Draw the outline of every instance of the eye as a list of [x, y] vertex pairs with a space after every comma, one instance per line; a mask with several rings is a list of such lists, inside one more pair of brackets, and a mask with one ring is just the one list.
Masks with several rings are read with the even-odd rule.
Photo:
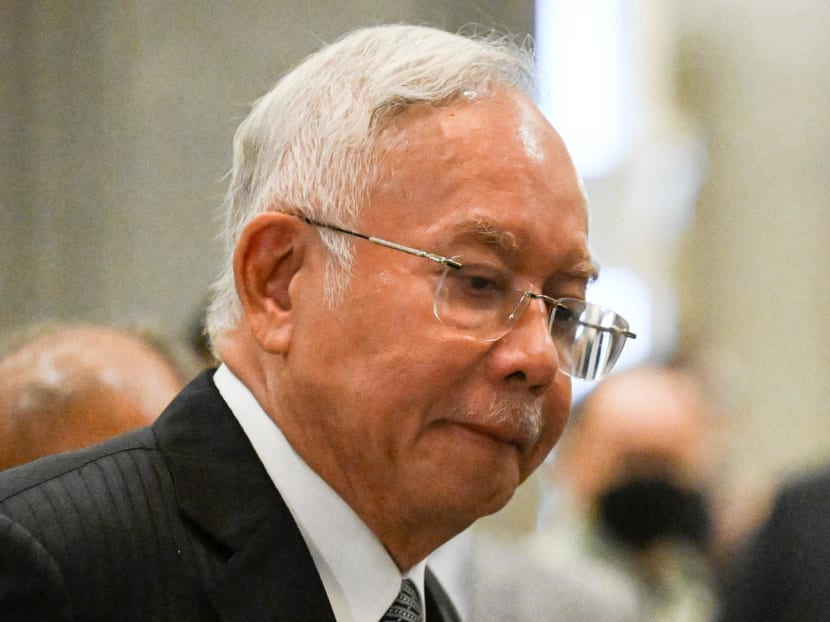
[[556, 305], [551, 318], [552, 322], [551, 329], [553, 333], [560, 335], [572, 334], [578, 327], [580, 323], [585, 304], [584, 302], [577, 299], [560, 299]]
[[570, 308], [561, 303], [556, 305], [554, 312], [554, 321], [558, 323], [567, 324], [572, 324], [578, 320], [578, 315]]
[[494, 288], [494, 282], [486, 276], [480, 275], [472, 274], [466, 277], [466, 281], [469, 288], [473, 290], [480, 291]]
[[460, 269], [450, 270], [447, 274], [442, 296], [446, 304], [459, 308], [470, 310], [485, 311], [489, 313], [505, 314], [510, 311], [503, 311], [512, 301], [514, 291], [511, 286], [513, 281], [509, 273], [494, 266], [486, 264], [464, 264]]
[[473, 296], [494, 296], [503, 297], [510, 289], [511, 278], [505, 273], [493, 267], [484, 265], [465, 265], [454, 274], [457, 284], [465, 294]]

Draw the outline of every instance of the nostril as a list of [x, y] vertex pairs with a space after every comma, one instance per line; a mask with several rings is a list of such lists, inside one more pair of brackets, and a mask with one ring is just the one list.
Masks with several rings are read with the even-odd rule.
[[507, 380], [515, 380], [521, 382], [527, 382], [527, 375], [522, 371], [516, 371], [507, 376]]

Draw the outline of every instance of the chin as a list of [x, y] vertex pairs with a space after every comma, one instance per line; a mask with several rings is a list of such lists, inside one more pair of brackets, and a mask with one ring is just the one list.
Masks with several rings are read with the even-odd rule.
[[497, 512], [504, 508], [513, 497], [516, 491], [516, 487], [512, 487], [511, 489], [499, 491], [499, 493], [492, 495], [487, 501], [487, 502], [481, 505], [481, 510], [478, 516], [478, 518], [492, 514]]
[[447, 501], [448, 506], [455, 507], [459, 513], [469, 516], [470, 522], [482, 517], [499, 511], [511, 500], [519, 484], [518, 468], [514, 465], [506, 469], [502, 464], [491, 468], [481, 468], [472, 473], [464, 480], [456, 480], [455, 484], [447, 491], [448, 496]]
[[516, 489], [505, 490], [494, 491], [488, 496], [477, 496], [474, 498], [468, 498], [464, 500], [458, 499], [455, 505], [455, 510], [456, 514], [459, 518], [459, 523], [463, 523], [463, 529], [478, 520], [502, 510], [512, 498]]
[[447, 508], [447, 512], [469, 522], [498, 511], [510, 501], [520, 483], [525, 480], [529, 457], [524, 455], [513, 445], [495, 440], [487, 435], [476, 432], [462, 426], [447, 425], [433, 429], [429, 449], [420, 454], [417, 480], [430, 484], [433, 490], [431, 508]]

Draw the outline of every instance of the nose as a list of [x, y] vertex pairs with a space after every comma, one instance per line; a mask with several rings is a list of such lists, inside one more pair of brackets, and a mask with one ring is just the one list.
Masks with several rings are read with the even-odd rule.
[[493, 362], [497, 373], [503, 381], [513, 386], [529, 391], [535, 396], [545, 393], [553, 383], [559, 370], [559, 357], [548, 327], [549, 313], [545, 303], [538, 299], [531, 299], [521, 316], [517, 317], [510, 331], [498, 341], [493, 351]]

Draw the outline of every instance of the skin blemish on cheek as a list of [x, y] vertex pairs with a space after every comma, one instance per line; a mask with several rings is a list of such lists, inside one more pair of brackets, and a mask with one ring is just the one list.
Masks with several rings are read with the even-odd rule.
[[385, 287], [393, 283], [395, 279], [395, 277], [390, 271], [386, 270], [382, 270], [378, 275], [378, 279], [380, 283]]

